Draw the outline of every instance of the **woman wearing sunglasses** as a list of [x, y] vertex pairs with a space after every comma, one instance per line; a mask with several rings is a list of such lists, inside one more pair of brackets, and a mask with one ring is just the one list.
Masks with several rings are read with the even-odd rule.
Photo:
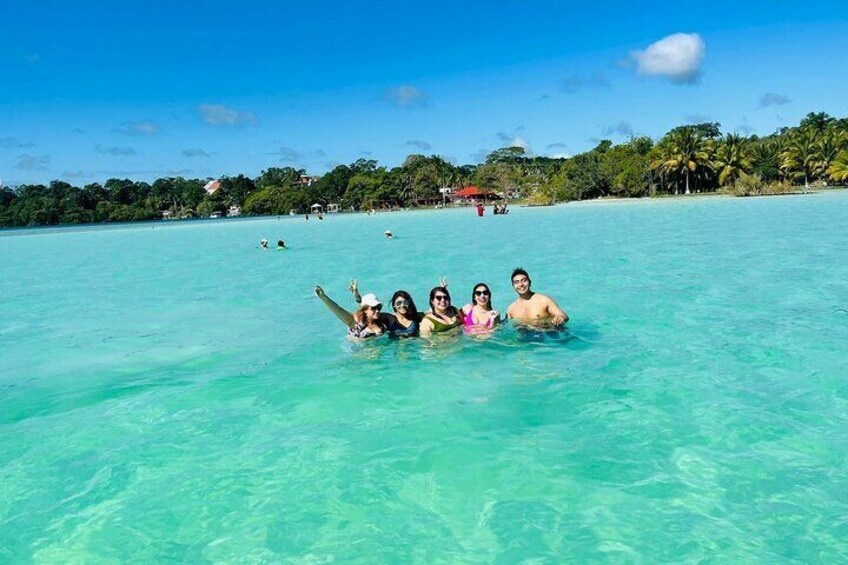
[[387, 330], [391, 339], [400, 339], [412, 337], [416, 337], [419, 335], [421, 315], [417, 310], [416, 306], [411, 296], [405, 290], [399, 290], [394, 293], [391, 300], [391, 304], [394, 311], [394, 316], [383, 314], [391, 318]]
[[314, 291], [316, 296], [326, 305], [328, 309], [348, 327], [348, 337], [357, 340], [362, 340], [383, 335], [387, 330], [388, 325], [385, 318], [381, 316], [382, 304], [372, 292], [361, 297], [359, 301], [361, 305], [356, 311], [352, 312], [347, 311], [326, 295], [324, 291], [320, 286], [316, 286]]
[[442, 285], [433, 288], [430, 293], [430, 302], [431, 310], [425, 314], [420, 324], [420, 334], [425, 335], [447, 332], [462, 325], [462, 320], [459, 312], [455, 307], [451, 305], [451, 298], [446, 286]]
[[500, 316], [498, 311], [493, 309], [491, 302], [491, 292], [488, 286], [484, 283], [479, 283], [473, 287], [471, 303], [464, 306], [460, 312], [462, 321], [464, 328], [467, 333], [483, 333], [492, 329], [500, 320]]

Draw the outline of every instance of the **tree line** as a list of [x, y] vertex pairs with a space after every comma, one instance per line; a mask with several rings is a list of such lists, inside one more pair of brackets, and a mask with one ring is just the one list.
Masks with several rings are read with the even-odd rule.
[[838, 119], [821, 112], [808, 114], [798, 126], [783, 128], [765, 137], [723, 133], [718, 122], [678, 126], [656, 141], [646, 136], [634, 136], [619, 145], [604, 139], [589, 151], [566, 158], [529, 156], [522, 147], [506, 147], [492, 151], [480, 165], [454, 165], [438, 155], [409, 155], [402, 165], [389, 169], [372, 160], [360, 159], [348, 165], [339, 165], [318, 179], [307, 179], [306, 170], [289, 167], [271, 167], [255, 178], [243, 175], [221, 177], [219, 190], [209, 195], [203, 188], [209, 179], [161, 178], [151, 183], [119, 179], [77, 187], [63, 181], [0, 188], [0, 226], [9, 227], [161, 219], [165, 213], [175, 217], [207, 217], [216, 213], [224, 215], [235, 205], [246, 215], [275, 215], [307, 211], [312, 203], [337, 203], [344, 209], [363, 209], [434, 204], [442, 199], [439, 188], [475, 185], [487, 191], [519, 195], [540, 204], [611, 196], [632, 197], [723, 191], [739, 195], [778, 193], [813, 184], [842, 184], [848, 181], [848, 118]]

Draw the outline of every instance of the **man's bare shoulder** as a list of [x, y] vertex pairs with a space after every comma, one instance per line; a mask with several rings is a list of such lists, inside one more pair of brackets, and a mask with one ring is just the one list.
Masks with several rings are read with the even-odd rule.
[[530, 299], [538, 303], [548, 303], [554, 300], [550, 296], [540, 293], [534, 291], [533, 297]]
[[516, 299], [518, 300], [513, 301], [508, 307], [506, 311], [506, 316], [511, 316], [514, 310], [518, 306], [520, 299]]

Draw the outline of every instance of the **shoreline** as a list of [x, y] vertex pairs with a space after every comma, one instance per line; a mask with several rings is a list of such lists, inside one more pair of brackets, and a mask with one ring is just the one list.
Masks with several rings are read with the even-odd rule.
[[[242, 221], [267, 220], [288, 221], [304, 219], [304, 214], [287, 215], [242, 215], [233, 217], [211, 218], [194, 218], [167, 220], [141, 220], [135, 221], [45, 225], [18, 227], [0, 227], [0, 237], [33, 232], [48, 233], [52, 230], [71, 231], [84, 231], [110, 227], [144, 227], [149, 226], [153, 229], [158, 226], [183, 226], [199, 224], [212, 224], [234, 223]], [[809, 196], [848, 190], [848, 186], [837, 186], [784, 193], [746, 196], [717, 193], [702, 193], [638, 197], [601, 197], [592, 199], [569, 201], [543, 205], [522, 204], [518, 202], [507, 204], [512, 208], [526, 209], [531, 208], [554, 208], [595, 206], [607, 204], [618, 205], [654, 202], [678, 203], [688, 201], [739, 199], [758, 199], [779, 196]], [[421, 207], [376, 212], [374, 215], [383, 217], [387, 214], [402, 212], [442, 212], [454, 210], [470, 209], [474, 205], [468, 204], [441, 208]], [[346, 217], [369, 214], [363, 211], [343, 212], [324, 214], [329, 217], [338, 216]]]

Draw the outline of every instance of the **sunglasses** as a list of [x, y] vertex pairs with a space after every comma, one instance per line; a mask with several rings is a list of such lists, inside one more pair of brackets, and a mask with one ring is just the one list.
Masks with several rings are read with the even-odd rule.
[[442, 301], [449, 302], [450, 298], [446, 295], [435, 295], [433, 299], [435, 301]]
[[394, 303], [395, 307], [401, 308], [399, 307], [408, 308], [409, 306], [409, 302], [404, 299], [400, 299], [402, 300], [398, 300]]
[[382, 306], [368, 306], [365, 308], [378, 312], [380, 312], [382, 308]]
[[486, 290], [475, 290], [474, 293], [475, 296], [488, 296], [490, 295], [490, 291]]

